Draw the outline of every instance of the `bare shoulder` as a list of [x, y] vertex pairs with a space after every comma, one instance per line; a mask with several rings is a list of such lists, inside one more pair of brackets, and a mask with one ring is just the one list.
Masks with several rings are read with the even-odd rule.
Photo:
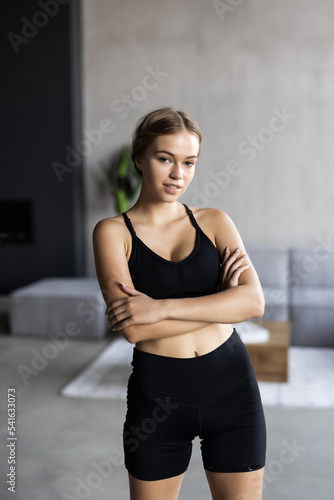
[[93, 230], [93, 240], [109, 238], [118, 236], [122, 236], [122, 237], [126, 236], [127, 229], [124, 223], [123, 217], [121, 215], [117, 215], [117, 216], [105, 218], [97, 222]]
[[214, 208], [201, 208], [189, 206], [193, 213], [200, 226], [202, 224], [213, 229], [216, 227], [221, 227], [226, 224], [230, 224], [232, 221], [229, 215], [224, 211], [220, 209]]
[[245, 249], [240, 235], [234, 223], [228, 213], [222, 210], [214, 208], [203, 208], [189, 207], [193, 212], [195, 218], [202, 229], [210, 238], [221, 252], [228, 246], [231, 248], [236, 248]]

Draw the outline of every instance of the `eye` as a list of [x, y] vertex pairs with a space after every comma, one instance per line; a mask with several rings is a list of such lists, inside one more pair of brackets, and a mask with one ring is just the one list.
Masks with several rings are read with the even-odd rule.
[[159, 161], [162, 163], [168, 163], [166, 162], [170, 161], [170, 159], [166, 157], [159, 157]]
[[191, 161], [189, 161], [185, 162], [186, 165], [190, 167], [194, 165], [195, 165], [195, 163]]

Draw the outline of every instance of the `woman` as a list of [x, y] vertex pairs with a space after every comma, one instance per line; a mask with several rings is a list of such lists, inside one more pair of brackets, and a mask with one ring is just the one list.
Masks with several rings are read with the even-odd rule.
[[204, 468], [214, 500], [260, 500], [262, 496], [263, 470], [265, 462], [266, 434], [264, 415], [256, 379], [246, 348], [231, 324], [262, 316], [264, 311], [264, 297], [258, 277], [236, 228], [229, 216], [219, 209], [190, 207], [177, 201], [193, 180], [201, 142], [201, 134], [195, 121], [185, 113], [166, 107], [150, 113], [140, 121], [133, 135], [132, 159], [143, 180], [138, 201], [126, 213], [101, 220], [94, 228], [93, 239], [97, 275], [107, 306], [106, 313], [110, 325], [122, 334], [127, 341], [134, 344], [132, 370], [128, 385], [127, 411], [123, 435], [125, 465], [128, 470], [131, 500], [176, 500], [190, 459], [193, 438], [199, 435]]

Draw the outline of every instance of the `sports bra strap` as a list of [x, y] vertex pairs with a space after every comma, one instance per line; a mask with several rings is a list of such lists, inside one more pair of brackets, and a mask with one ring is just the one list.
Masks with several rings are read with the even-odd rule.
[[122, 215], [127, 226], [129, 230], [132, 235], [136, 236], [136, 233], [128, 216], [125, 211], [120, 215]]
[[191, 209], [185, 204], [183, 202], [184, 207], [185, 207], [190, 218], [195, 228], [200, 229], [200, 228], [193, 214]]
[[[132, 235], [136, 236], [136, 233], [128, 216], [125, 211], [120, 215], [122, 215], [127, 226], [129, 230]], [[191, 210], [187, 205], [183, 203], [184, 207], [185, 207], [187, 212], [189, 216], [191, 221], [195, 228], [200, 229], [200, 228]]]

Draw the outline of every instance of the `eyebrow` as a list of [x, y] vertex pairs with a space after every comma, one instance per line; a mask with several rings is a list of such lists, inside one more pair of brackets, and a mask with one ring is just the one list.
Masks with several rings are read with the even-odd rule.
[[[172, 153], [165, 150], [160, 150], [155, 152], [157, 153], [155, 154], [160, 153], [164, 153], [172, 156], [174, 157], [176, 156]], [[190, 156], [185, 157], [187, 158], [198, 158], [198, 156], [196, 155], [192, 155]]]

